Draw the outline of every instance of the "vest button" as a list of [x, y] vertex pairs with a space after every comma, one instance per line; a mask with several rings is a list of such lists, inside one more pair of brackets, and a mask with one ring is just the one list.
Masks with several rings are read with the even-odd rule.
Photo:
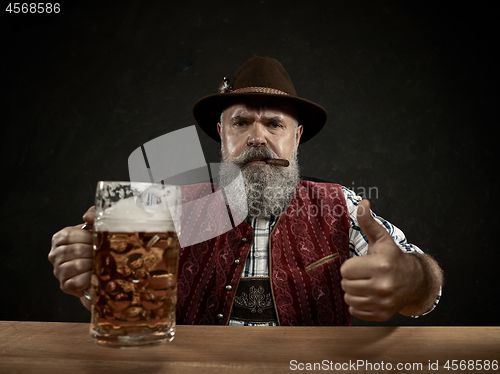
[[238, 265], [241, 263], [240, 259], [235, 259], [234, 263]]
[[225, 286], [226, 290], [231, 291], [232, 290], [232, 286], [231, 285], [227, 285]]
[[240, 240], [244, 243], [248, 242], [248, 239], [245, 237], [244, 237]]
[[218, 315], [217, 313], [217, 318], [222, 319], [223, 319], [224, 315], [223, 317], [223, 314], [219, 313]]

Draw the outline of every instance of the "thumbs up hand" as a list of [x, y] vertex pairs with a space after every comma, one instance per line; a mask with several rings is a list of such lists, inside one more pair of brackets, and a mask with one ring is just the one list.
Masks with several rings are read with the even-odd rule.
[[369, 200], [363, 200], [358, 207], [358, 223], [362, 231], [367, 237], [369, 242], [368, 255], [348, 259], [340, 269], [343, 278], [341, 284], [345, 294], [345, 301], [350, 306], [349, 311], [352, 315], [361, 319], [373, 321], [384, 321], [389, 319], [399, 312], [410, 302], [414, 300], [419, 287], [424, 280], [424, 270], [419, 260], [416, 256], [403, 253], [383, 226], [376, 221], [371, 214]]

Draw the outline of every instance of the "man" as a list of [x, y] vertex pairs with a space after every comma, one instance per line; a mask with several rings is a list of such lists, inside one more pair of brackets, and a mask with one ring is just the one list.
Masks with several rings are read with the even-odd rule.
[[[268, 58], [252, 58], [243, 65], [230, 82], [224, 80], [219, 93], [205, 97], [195, 104], [193, 112], [198, 123], [207, 134], [221, 143], [223, 165], [220, 172], [222, 186], [227, 185], [233, 178], [231, 165], [236, 165], [244, 176], [244, 192], [229, 195], [232, 207], [246, 205], [248, 218], [232, 230], [212, 239], [182, 249], [179, 258], [178, 324], [350, 325], [351, 315], [367, 320], [384, 321], [399, 313], [416, 317], [431, 310], [439, 297], [442, 281], [441, 271], [435, 260], [407, 242], [402, 232], [386, 221], [371, 214], [369, 202], [363, 201], [352, 192], [336, 184], [300, 181], [297, 157], [298, 146], [316, 135], [326, 122], [326, 111], [319, 105], [298, 97], [288, 74], [278, 61]], [[64, 229], [54, 235], [49, 259], [63, 291], [81, 297], [89, 284], [92, 263], [91, 234], [79, 226]], [[93, 223], [93, 210], [83, 215], [86, 222]], [[197, 187], [185, 186], [184, 190], [192, 194]]]

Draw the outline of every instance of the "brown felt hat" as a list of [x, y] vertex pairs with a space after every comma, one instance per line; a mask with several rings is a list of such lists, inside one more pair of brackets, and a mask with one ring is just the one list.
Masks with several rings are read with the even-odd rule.
[[280, 62], [271, 58], [255, 57], [250, 59], [239, 69], [230, 82], [225, 77], [219, 89], [219, 93], [204, 97], [195, 103], [193, 110], [194, 117], [201, 128], [213, 139], [220, 142], [216, 124], [220, 121], [220, 116], [223, 110], [232, 103], [258, 97], [268, 98], [274, 100], [278, 99], [287, 101], [294, 107], [298, 114], [299, 123], [303, 125], [303, 133], [301, 139], [301, 144], [315, 136], [326, 123], [327, 113], [325, 109], [319, 105], [297, 96], [294, 86], [288, 74]]

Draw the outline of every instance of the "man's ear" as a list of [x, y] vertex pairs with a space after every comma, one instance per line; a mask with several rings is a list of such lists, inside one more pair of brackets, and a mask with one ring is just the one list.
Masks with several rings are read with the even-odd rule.
[[303, 125], [298, 125], [295, 136], [296, 136], [296, 147], [298, 148], [303, 131]]
[[219, 121], [217, 124], [217, 130], [219, 134], [220, 139], [221, 137], [221, 125]]

